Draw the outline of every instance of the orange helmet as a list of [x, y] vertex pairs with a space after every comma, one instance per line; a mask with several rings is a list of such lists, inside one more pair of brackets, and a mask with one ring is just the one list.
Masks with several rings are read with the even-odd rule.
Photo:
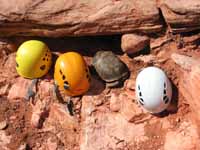
[[66, 94], [70, 96], [76, 96], [80, 95], [84, 93], [89, 89], [90, 83], [90, 75], [88, 67], [83, 57], [79, 54], [75, 52], [68, 52], [59, 56], [59, 57], [56, 62], [55, 67], [54, 78], [55, 82], [59, 88], [61, 90], [65, 91]]

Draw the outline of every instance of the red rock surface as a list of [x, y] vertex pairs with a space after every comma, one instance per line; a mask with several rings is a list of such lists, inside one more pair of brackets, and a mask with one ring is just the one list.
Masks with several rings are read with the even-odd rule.
[[[200, 76], [200, 64], [199, 66], [200, 61], [199, 57], [195, 58], [196, 57], [190, 57], [183, 55], [178, 54], [174, 54], [172, 58], [176, 60], [174, 61], [179, 65], [183, 72], [182, 79], [180, 83], [180, 91], [186, 99], [188, 104], [190, 105], [192, 110], [194, 114], [193, 114], [198, 125], [199, 125], [200, 119], [199, 114], [200, 116], [200, 110], [199, 112], [200, 106], [199, 100], [200, 101], [198, 92], [200, 87], [199, 88]], [[179, 58], [180, 59], [175, 59], [175, 58]]]
[[150, 45], [150, 40], [148, 36], [142, 36], [134, 34], [124, 34], [123, 36], [122, 34], [121, 43], [121, 48], [123, 51], [124, 52], [128, 54], [133, 54], [140, 51], [141, 50], [142, 50]]
[[21, 77], [20, 77], [16, 79], [15, 82], [11, 87], [8, 94], [7, 98], [11, 100], [18, 100], [16, 99], [20, 100], [19, 99], [21, 100], [26, 98], [26, 93], [27, 95], [28, 88], [31, 84], [31, 80], [25, 79]]
[[5, 131], [0, 131], [0, 148], [3, 150], [8, 150], [7, 145], [8, 144], [10, 143], [12, 137], [8, 135], [7, 136]]
[[[134, 31], [146, 33], [154, 33], [162, 30], [165, 26], [164, 20], [168, 24], [172, 32], [186, 32], [198, 29], [200, 28], [200, 13], [199, 0], [194, 0], [190, 1], [186, 0], [133, 0], [135, 1], [127, 0], [107, 0], [95, 1], [91, 0], [85, 1], [78, 0], [74, 1], [60, 0], [53, 1], [47, 0], [42, 1], [38, 0], [37, 1], [29, 0], [24, 1], [22, 0], [14, 0], [10, 1], [2, 0], [0, 7], [0, 36], [15, 36], [17, 35], [34, 36], [60, 37], [69, 36], [103, 35], [125, 33], [129, 33]], [[160, 7], [162, 14], [158, 12]], [[10, 49], [15, 49], [12, 45]]]
[[190, 1], [186, 0], [159, 0], [159, 7], [160, 7], [165, 20], [173, 32], [177, 33], [178, 32], [187, 32], [196, 29], [200, 29], [200, 1], [198, 0], [194, 0]]
[[31, 123], [33, 127], [40, 128], [42, 127], [43, 122], [47, 116], [49, 111], [48, 102], [47, 100], [43, 100], [43, 101], [38, 100], [35, 105], [34, 105], [32, 109], [33, 109], [32, 115], [31, 118]]
[[[186, 150], [199, 149], [200, 147], [198, 143], [200, 142], [200, 139], [198, 133], [196, 132], [197, 128], [198, 127], [192, 124], [194, 123], [190, 122], [183, 122], [182, 124], [181, 122], [179, 129], [178, 129], [174, 131], [169, 131], [166, 135], [165, 143], [164, 148], [164, 150], [170, 150], [174, 149], [177, 150], [181, 149], [182, 150]], [[177, 140], [174, 140], [175, 139]]]
[[49, 0], [41, 1], [25, 0], [27, 1], [19, 0], [14, 0], [10, 1], [2, 1], [0, 7], [0, 30], [1, 36], [21, 35], [30, 35], [46, 36], [50, 37], [71, 36], [112, 34], [128, 32], [132, 31], [153, 32], [160, 30], [162, 26], [160, 22], [159, 10], [157, 9], [155, 0], [138, 0], [132, 1], [128, 0], [120, 1], [107, 0], [95, 1], [91, 0], [87, 1], [83, 1], [79, 0], [73, 1], [62, 0], [52, 1]]
[[[191, 65], [191, 62], [196, 62], [200, 55], [197, 35], [183, 35], [184, 45], [181, 49], [178, 45], [180, 41], [175, 38], [168, 35], [166, 37], [151, 37], [151, 45], [153, 42], [156, 46], [152, 48], [149, 54], [139, 56], [131, 58], [117, 50], [113, 50], [117, 47], [120, 47], [120, 37], [96, 38], [102, 42], [91, 42], [86, 50], [82, 48], [84, 42], [89, 42], [76, 40], [76, 46], [80, 46], [79, 52], [83, 54], [89, 64], [92, 57], [95, 51], [88, 51], [88, 49], [99, 49], [108, 50], [109, 47], [103, 48], [98, 46], [110, 44], [113, 51], [126, 63], [130, 70], [130, 78], [126, 81], [122, 87], [111, 89], [106, 88], [104, 83], [98, 77], [93, 68], [90, 68], [92, 76], [92, 81], [90, 89], [86, 94], [81, 97], [75, 97], [70, 100], [73, 102], [73, 115], [70, 115], [66, 102], [68, 96], [61, 94], [63, 101], [55, 98], [53, 92], [53, 70], [50, 71], [48, 75], [40, 79], [36, 89], [36, 93], [35, 98], [31, 101], [25, 101], [23, 98], [28, 84], [30, 80], [24, 79], [18, 76], [15, 70], [15, 54], [11, 51], [0, 51], [1, 56], [0, 59], [0, 91], [3, 91], [0, 97], [0, 122], [7, 121], [7, 127], [0, 129], [0, 149], [6, 149], [11, 150], [26, 147], [36, 150], [51, 149], [90, 150], [97, 149], [95, 150], [103, 149], [107, 150], [111, 149], [158, 150], [156, 149], [167, 150], [171, 149], [178, 150], [199, 150], [199, 123], [198, 119], [199, 113], [199, 84], [199, 67], [195, 65]], [[173, 97], [171, 105], [166, 112], [157, 116], [153, 116], [141, 108], [137, 103], [135, 99], [135, 79], [138, 72], [144, 67], [153, 65], [158, 66], [164, 70], [173, 84]], [[49, 44], [51, 49], [60, 50], [61, 54], [66, 48], [66, 39], [42, 39]], [[186, 55], [193, 60], [194, 57], [196, 61], [191, 61], [187, 59]], [[115, 41], [113, 46], [109, 39]], [[17, 97], [18, 101], [13, 99]], [[184, 66], [183, 69], [179, 65]], [[182, 54], [181, 57], [178, 53]]]

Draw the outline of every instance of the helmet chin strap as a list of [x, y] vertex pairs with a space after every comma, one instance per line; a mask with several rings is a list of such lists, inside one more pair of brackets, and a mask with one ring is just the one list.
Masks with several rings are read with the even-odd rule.
[[65, 103], [67, 107], [67, 109], [70, 115], [73, 116], [74, 115], [73, 106], [74, 106], [72, 101], [71, 98], [72, 97], [67, 98], [66, 102], [61, 95], [59, 91], [58, 84], [57, 86], [57, 81], [54, 81], [54, 86], [53, 91], [54, 95], [53, 93], [55, 99], [59, 101], [61, 103]]
[[[35, 86], [36, 88], [37, 87], [38, 80], [40, 79], [37, 78], [35, 79], [33, 79], [31, 84], [28, 88], [25, 98], [26, 100], [30, 100], [30, 99], [35, 97], [36, 91], [35, 93], [33, 90]], [[37, 88], [36, 89], [37, 92]]]
[[72, 100], [71, 97], [67, 99], [69, 100], [66, 101], [67, 105], [67, 109], [68, 109], [70, 115], [73, 116], [74, 114], [74, 110], [73, 109], [74, 105]]

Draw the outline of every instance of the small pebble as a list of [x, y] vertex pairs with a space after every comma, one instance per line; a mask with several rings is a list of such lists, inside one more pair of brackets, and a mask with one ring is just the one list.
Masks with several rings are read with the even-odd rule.
[[7, 126], [7, 124], [8, 126], [7, 121], [3, 120], [5, 121], [1, 121], [0, 124], [0, 130], [4, 130]]
[[27, 148], [27, 143], [24, 143], [21, 145], [20, 146], [18, 149], [19, 150], [26, 150]]
[[99, 106], [103, 104], [103, 99], [99, 99], [101, 98], [98, 99], [94, 101], [95, 106]]
[[180, 118], [176, 118], [176, 122], [180, 123], [179, 122], [182, 120]]

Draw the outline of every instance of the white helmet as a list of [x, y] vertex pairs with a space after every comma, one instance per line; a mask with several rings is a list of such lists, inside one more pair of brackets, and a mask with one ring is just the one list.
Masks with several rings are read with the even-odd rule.
[[171, 84], [165, 73], [160, 69], [156, 67], [148, 67], [144, 69], [138, 74], [138, 75], [136, 79], [136, 93], [137, 99], [141, 106], [151, 113], [159, 113], [163, 111], [167, 108], [170, 103], [172, 95], [172, 89]]

